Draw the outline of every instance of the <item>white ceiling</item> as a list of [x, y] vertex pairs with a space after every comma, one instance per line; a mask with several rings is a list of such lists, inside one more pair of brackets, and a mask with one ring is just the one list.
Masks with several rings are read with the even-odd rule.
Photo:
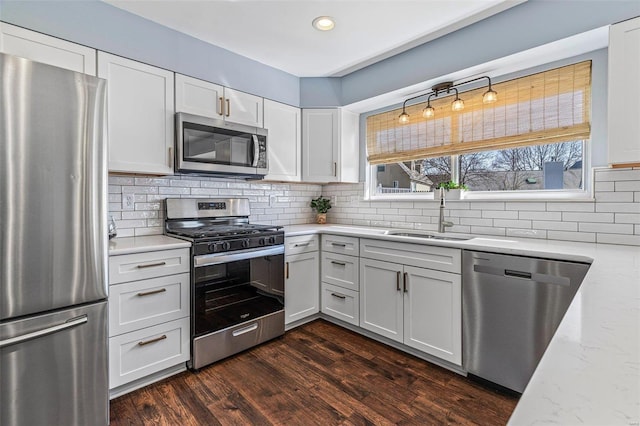
[[[163, 25], [300, 77], [341, 76], [517, 5], [527, 0], [378, 0], [368, 1], [346, 0], [283, 0], [279, 1], [267, 0], [103, 0], [110, 4]], [[311, 27], [312, 19], [323, 15], [332, 16], [337, 23], [333, 31], [321, 32]]]

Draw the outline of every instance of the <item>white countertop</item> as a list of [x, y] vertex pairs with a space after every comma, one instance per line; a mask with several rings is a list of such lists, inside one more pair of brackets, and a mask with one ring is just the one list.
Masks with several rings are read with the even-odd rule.
[[640, 247], [629, 246], [496, 237], [479, 237], [464, 241], [427, 240], [400, 236], [384, 235], [385, 229], [340, 225], [310, 225], [285, 226], [286, 236], [314, 233], [328, 233], [476, 250], [568, 260], [593, 262], [586, 276], [509, 421], [513, 425], [553, 424], [570, 425], [577, 424], [600, 425], [638, 425], [640, 421]]
[[191, 243], [187, 241], [174, 238], [163, 235], [152, 235], [150, 236], [129, 237], [115, 238], [109, 241], [109, 256], [128, 254], [160, 250], [166, 250], [180, 248], [187, 248], [191, 247]]

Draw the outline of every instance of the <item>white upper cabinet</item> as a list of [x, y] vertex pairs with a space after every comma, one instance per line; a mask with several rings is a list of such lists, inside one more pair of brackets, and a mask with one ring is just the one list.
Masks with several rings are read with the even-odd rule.
[[266, 99], [264, 99], [264, 126], [268, 131], [269, 174], [264, 178], [268, 180], [293, 181], [301, 181], [301, 109]]
[[80, 45], [4, 23], [0, 22], [0, 52], [22, 57], [31, 60], [91, 75], [96, 75], [96, 50]]
[[213, 118], [218, 118], [226, 121], [258, 127], [263, 127], [263, 98], [228, 88], [219, 85], [176, 73], [176, 102], [175, 107], [177, 112], [183, 112]]
[[202, 116], [223, 118], [223, 112], [224, 90], [223, 86], [175, 73], [175, 108], [176, 112], [184, 112]]
[[109, 171], [164, 175], [173, 174], [174, 114], [174, 73], [169, 71], [99, 51], [98, 56], [98, 77], [108, 79], [108, 126], [109, 148]]
[[303, 181], [310, 182], [358, 182], [359, 154], [359, 132], [358, 115], [345, 110], [337, 109], [303, 109], [302, 142], [303, 167], [302, 165]]
[[224, 89], [225, 100], [224, 104], [225, 120], [228, 121], [263, 128], [263, 98], [243, 92], [227, 88]]
[[609, 61], [608, 82], [608, 143], [609, 163], [613, 165], [627, 165], [640, 166], [640, 17], [610, 26], [610, 35], [608, 56]]

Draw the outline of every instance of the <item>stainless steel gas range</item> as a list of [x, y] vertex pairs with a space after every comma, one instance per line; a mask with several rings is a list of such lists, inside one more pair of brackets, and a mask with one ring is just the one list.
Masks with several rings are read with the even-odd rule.
[[192, 241], [191, 290], [191, 359], [188, 365], [191, 369], [197, 369], [268, 340], [284, 334], [284, 232], [280, 226], [249, 224], [250, 211], [248, 199], [241, 198], [191, 199], [166, 199], [165, 208], [165, 234]]

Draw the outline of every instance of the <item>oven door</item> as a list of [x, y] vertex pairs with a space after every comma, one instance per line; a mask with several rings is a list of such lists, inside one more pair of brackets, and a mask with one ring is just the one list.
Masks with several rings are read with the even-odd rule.
[[225, 122], [221, 120], [202, 117], [179, 112], [176, 116], [176, 171], [187, 171], [219, 174], [252, 175], [265, 175], [268, 171], [266, 146], [266, 130], [253, 127]]
[[194, 257], [193, 328], [193, 336], [198, 337], [224, 329], [228, 327], [284, 310], [284, 246], [272, 247], [217, 254], [198, 256]]

